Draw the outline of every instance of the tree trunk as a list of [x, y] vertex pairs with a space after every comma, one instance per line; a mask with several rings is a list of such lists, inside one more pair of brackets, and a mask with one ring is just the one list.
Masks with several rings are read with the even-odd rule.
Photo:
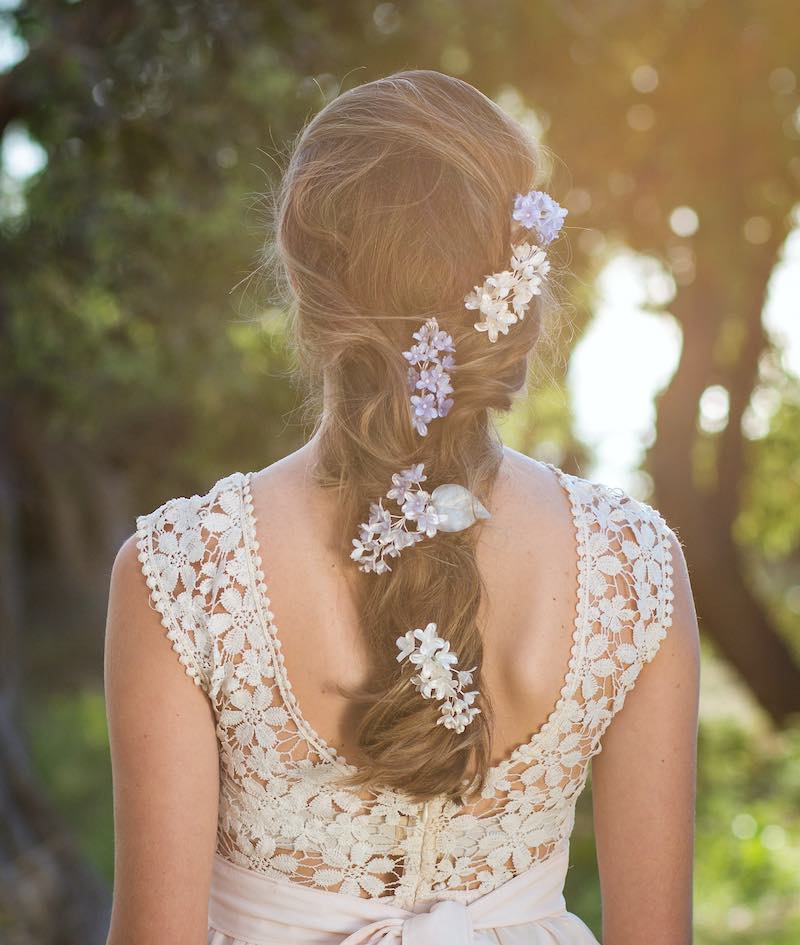
[[[746, 473], [741, 419], [756, 380], [758, 359], [765, 346], [761, 317], [768, 276], [776, 250], [765, 246], [761, 272], [750, 272], [747, 298], [738, 300], [737, 311], [747, 322], [747, 331], [737, 356], [730, 364], [715, 363], [715, 353], [723, 319], [712, 314], [730, 312], [731, 302], [706, 276], [681, 289], [672, 310], [683, 325], [690, 326], [677, 372], [658, 401], [657, 437], [648, 457], [656, 493], [655, 502], [684, 543], [699, 619], [723, 656], [733, 665], [760, 704], [778, 724], [783, 724], [800, 711], [800, 670], [786, 642], [780, 637], [764, 606], [742, 579], [747, 572], [742, 552], [733, 539], [733, 527], [739, 506], [739, 490]], [[699, 401], [705, 388], [712, 383], [721, 383], [730, 393], [730, 414], [727, 428], [713, 441], [714, 473], [713, 482], [703, 482], [695, 467], [699, 437], [697, 422]]]

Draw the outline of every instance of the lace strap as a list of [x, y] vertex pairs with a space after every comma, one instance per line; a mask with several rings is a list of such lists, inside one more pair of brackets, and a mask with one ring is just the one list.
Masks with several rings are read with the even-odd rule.
[[627, 693], [632, 689], [644, 666], [653, 660], [672, 622], [672, 579], [671, 530], [655, 508], [633, 498], [623, 490], [599, 483], [575, 479], [575, 489], [581, 494], [586, 533], [586, 606], [584, 626], [585, 643], [577, 673], [575, 698], [582, 708], [575, 708], [591, 738], [590, 756], [601, 750], [601, 739], [613, 718], [623, 707]]
[[221, 487], [225, 480], [221, 480], [206, 496], [179, 497], [171, 499], [150, 513], [137, 517], [137, 543], [141, 565], [150, 593], [150, 601], [161, 617], [162, 626], [188, 676], [208, 693], [214, 665], [213, 642], [210, 624], [211, 605], [219, 588], [221, 572], [224, 568], [222, 550], [228, 543], [221, 538], [237, 527]]
[[617, 651], [618, 661], [625, 666], [616, 677], [612, 711], [614, 715], [622, 708], [627, 694], [633, 687], [645, 665], [653, 661], [672, 623], [673, 601], [673, 565], [671, 545], [672, 531], [658, 510], [643, 502], [628, 499], [629, 512], [626, 532], [630, 535], [622, 543], [625, 567], [630, 576], [632, 618]]

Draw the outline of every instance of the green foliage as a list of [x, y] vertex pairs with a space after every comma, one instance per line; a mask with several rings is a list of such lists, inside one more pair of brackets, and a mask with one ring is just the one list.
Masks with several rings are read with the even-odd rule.
[[768, 436], [753, 442], [751, 468], [747, 483], [747, 496], [737, 526], [741, 541], [756, 547], [768, 562], [780, 561], [800, 547], [800, 427], [800, 382], [786, 380], [778, 389], [782, 395], [770, 422]]
[[[777, 734], [752, 725], [752, 719], [704, 718], [699, 733], [695, 877], [695, 945], [794, 945], [800, 938], [800, 904], [797, 894], [800, 871], [800, 728]], [[579, 915], [599, 937], [602, 930], [599, 889], [591, 827], [591, 786], [579, 802], [565, 894], [569, 909]]]
[[800, 583], [798, 579], [800, 539], [800, 381], [787, 378], [777, 384], [773, 392], [776, 396], [777, 406], [765, 436], [749, 444], [751, 457], [750, 468], [743, 490], [743, 502], [736, 526], [737, 537], [750, 555], [754, 577], [762, 599], [766, 601], [776, 623], [800, 661]]
[[104, 700], [102, 692], [94, 687], [34, 701], [27, 708], [27, 726], [33, 763], [64, 821], [72, 828], [79, 847], [96, 868], [110, 881], [113, 877], [113, 812], [112, 783]]
[[789, 945], [800, 940], [800, 905], [797, 894], [800, 871], [800, 729], [791, 730], [779, 735], [745, 729], [740, 723], [730, 720], [701, 726], [699, 756], [696, 882], [696, 920], [699, 945]]
[[[309, 102], [292, 93], [300, 78], [280, 51], [283, 34], [276, 26], [272, 45], [263, 41], [263, 16], [241, 9], [231, 18], [213, 6], [175, 9], [147, 3], [130, 9], [89, 3], [70, 8], [47, 4], [24, 5], [16, 14], [19, 30], [40, 56], [51, 50], [50, 74], [34, 73], [25, 60], [14, 70], [15, 88], [40, 102], [36, 110], [24, 112], [23, 123], [48, 154], [47, 167], [24, 186], [25, 213], [0, 229], [0, 259], [9, 271], [26, 271], [26, 278], [6, 281], [0, 293], [0, 394], [14, 397], [53, 443], [67, 438], [91, 454], [98, 465], [125, 465], [148, 506], [168, 492], [206, 485], [228, 467], [257, 469], [298, 444], [302, 430], [285, 431], [298, 397], [287, 377], [289, 358], [276, 333], [261, 331], [262, 316], [269, 305], [269, 287], [258, 278], [269, 191], [278, 174], [268, 137], [286, 141], [301, 122]], [[91, 55], [72, 55], [72, 45], [93, 49]]]

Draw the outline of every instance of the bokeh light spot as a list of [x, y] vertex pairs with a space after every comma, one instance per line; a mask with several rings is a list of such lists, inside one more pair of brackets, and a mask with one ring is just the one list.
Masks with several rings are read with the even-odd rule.
[[465, 74], [468, 70], [471, 64], [471, 59], [469, 53], [463, 47], [451, 46], [444, 49], [440, 58], [441, 67], [443, 71], [452, 75], [459, 76]]
[[378, 31], [386, 35], [393, 33], [399, 28], [400, 22], [400, 15], [395, 4], [390, 2], [385, 2], [377, 5], [373, 12], [373, 21]]
[[758, 245], [765, 243], [769, 240], [772, 232], [772, 227], [769, 221], [766, 217], [760, 215], [756, 215], [747, 219], [743, 226], [743, 234], [745, 239], [751, 244]]
[[770, 89], [779, 94], [789, 94], [795, 90], [796, 86], [796, 77], [794, 72], [788, 67], [779, 67], [772, 70], [768, 80]]
[[760, 840], [763, 847], [771, 851], [779, 850], [784, 848], [786, 844], [786, 831], [781, 825], [775, 824], [770, 824], [765, 826], [761, 833]]
[[643, 104], [635, 104], [628, 109], [626, 117], [628, 124], [633, 130], [640, 131], [646, 131], [653, 127], [655, 123], [655, 111], [651, 106]]
[[635, 90], [641, 93], [649, 93], [653, 91], [657, 88], [659, 82], [659, 78], [657, 70], [649, 64], [643, 64], [636, 67], [631, 74], [631, 83]]
[[731, 830], [733, 834], [737, 839], [744, 840], [753, 838], [757, 831], [757, 822], [749, 813], [740, 813], [735, 815], [731, 823]]
[[701, 396], [699, 403], [699, 414], [698, 421], [701, 429], [708, 433], [718, 433], [726, 428], [729, 417], [729, 392], [720, 385], [712, 385], [705, 390]]
[[699, 226], [699, 218], [697, 212], [692, 208], [688, 206], [679, 206], [672, 211], [669, 218], [669, 223], [670, 227], [675, 234], [681, 237], [688, 237], [693, 235], [697, 230]]

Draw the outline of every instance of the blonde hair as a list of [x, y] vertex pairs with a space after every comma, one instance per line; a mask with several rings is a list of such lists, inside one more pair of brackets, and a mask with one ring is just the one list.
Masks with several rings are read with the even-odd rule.
[[[371, 503], [386, 493], [394, 472], [423, 461], [430, 486], [455, 481], [486, 501], [501, 463], [502, 447], [488, 411], [507, 410], [526, 382], [530, 358], [539, 338], [549, 296], [535, 297], [524, 320], [493, 344], [472, 328], [476, 313], [464, 309], [464, 296], [488, 274], [508, 267], [513, 238], [511, 211], [514, 196], [533, 187], [540, 172], [540, 147], [518, 123], [467, 82], [432, 71], [405, 71], [353, 88], [331, 101], [301, 130], [278, 192], [275, 249], [290, 286], [292, 336], [302, 370], [317, 397], [324, 388], [324, 411], [317, 421], [316, 482], [336, 491], [342, 556], [346, 559]], [[365, 688], [348, 694], [363, 707], [356, 737], [363, 762], [347, 783], [370, 787], [387, 787], [423, 800], [442, 794], [456, 799], [481, 788], [491, 760], [491, 708], [482, 683], [483, 644], [477, 617], [484, 590], [474, 551], [481, 525], [462, 532], [438, 535], [393, 559], [391, 574], [358, 576], [359, 611], [371, 668]], [[410, 685], [411, 668], [397, 664], [395, 638], [432, 621], [458, 655], [460, 668], [477, 667], [473, 688], [479, 689], [481, 712], [461, 735], [437, 724], [438, 703], [421, 698]], [[433, 315], [455, 340], [454, 405], [447, 419], [435, 421], [424, 439], [412, 429], [404, 350], [412, 345], [411, 333]]]

